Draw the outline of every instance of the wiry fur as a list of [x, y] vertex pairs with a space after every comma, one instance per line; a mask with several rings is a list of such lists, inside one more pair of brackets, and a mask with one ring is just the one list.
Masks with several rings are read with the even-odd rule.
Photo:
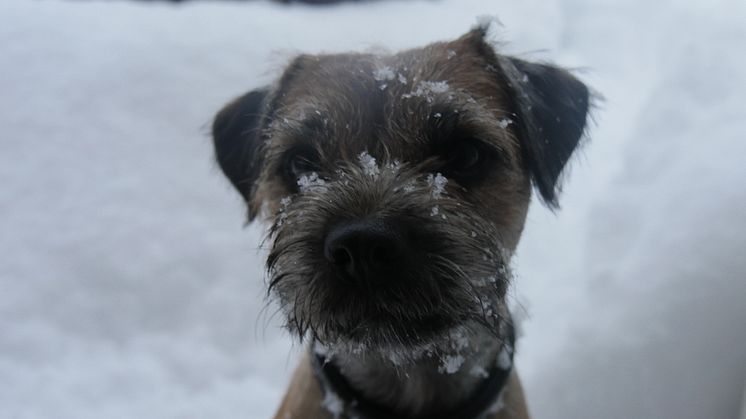
[[[307, 333], [324, 343], [344, 338], [373, 349], [381, 347], [405, 347], [425, 343], [437, 333], [469, 321], [477, 321], [489, 331], [497, 331], [500, 308], [509, 279], [506, 262], [509, 257], [494, 224], [478, 215], [471, 205], [446, 191], [436, 198], [425, 176], [420, 171], [397, 164], [384, 165], [376, 176], [365, 173], [360, 166], [352, 164], [340, 169], [333, 177], [295, 196], [279, 211], [271, 233], [273, 245], [267, 261], [270, 277], [269, 286], [287, 315], [289, 328], [301, 338]], [[402, 273], [397, 280], [383, 289], [365, 289], [344, 281], [334, 281], [334, 273], [322, 254], [323, 238], [332, 224], [362, 218], [394, 219], [411, 227], [420, 247], [413, 255], [421, 258], [414, 271]]]
[[[224, 172], [246, 200], [250, 220], [261, 213], [271, 224], [267, 265], [270, 295], [280, 303], [289, 330], [299, 338], [309, 337], [318, 342], [353, 385], [369, 397], [416, 418], [452, 406], [466, 398], [501, 351], [506, 349], [510, 318], [504, 297], [510, 280], [510, 260], [521, 236], [533, 184], [548, 207], [557, 207], [558, 179], [584, 131], [589, 100], [587, 87], [564, 70], [548, 65], [530, 63], [497, 54], [484, 39], [486, 28], [478, 28], [458, 39], [386, 56], [368, 54], [302, 55], [291, 63], [275, 85], [255, 90], [228, 105], [217, 116], [213, 129], [218, 160]], [[325, 238], [336, 226], [361, 220], [385, 221], [388, 228], [407, 236], [406, 263], [372, 283], [344, 281], [324, 254]], [[448, 158], [448, 148], [476, 138], [493, 158], [476, 182], [448, 178], [444, 185], [441, 173]], [[287, 156], [300, 148], [315, 156], [315, 171], [300, 179], [300, 189], [286, 176]], [[440, 186], [433, 185], [435, 177], [441, 176]]]

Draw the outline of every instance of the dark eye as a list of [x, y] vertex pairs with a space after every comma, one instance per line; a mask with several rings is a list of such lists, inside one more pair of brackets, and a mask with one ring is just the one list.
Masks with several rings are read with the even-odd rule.
[[445, 161], [445, 167], [442, 169], [446, 172], [446, 176], [455, 178], [463, 183], [469, 183], [478, 181], [485, 177], [489, 171], [494, 152], [479, 140], [471, 138], [455, 141], [445, 150], [443, 157]]
[[285, 154], [282, 169], [284, 178], [291, 189], [296, 190], [298, 186], [297, 181], [302, 176], [318, 170], [318, 158], [314, 149], [310, 147], [300, 147], [289, 151]]

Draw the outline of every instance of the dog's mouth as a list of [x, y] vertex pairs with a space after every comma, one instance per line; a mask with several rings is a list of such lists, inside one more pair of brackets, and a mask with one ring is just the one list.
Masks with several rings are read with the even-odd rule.
[[280, 287], [279, 300], [284, 307], [289, 329], [301, 338], [308, 337], [324, 343], [345, 342], [349, 344], [363, 345], [368, 348], [385, 348], [422, 346], [439, 339], [455, 327], [471, 321], [496, 330], [502, 297], [496, 285], [480, 286], [473, 282], [465, 282], [461, 277], [440, 277], [427, 274], [428, 270], [424, 268], [418, 275], [403, 273], [380, 280], [374, 285], [362, 285], [334, 274], [318, 274], [308, 278], [299, 286], [293, 289]]
[[[425, 345], [438, 339], [455, 327], [470, 322], [483, 324], [489, 329], [496, 329], [498, 308], [502, 303], [508, 278], [507, 271], [500, 273], [500, 268], [505, 266], [500, 258], [479, 257], [477, 261], [471, 261], [458, 249], [450, 253], [443, 246], [450, 241], [441, 237], [429, 239], [415, 250], [390, 249], [396, 245], [385, 227], [365, 225], [363, 230], [358, 225], [342, 230], [341, 239], [334, 237], [324, 243], [301, 241], [295, 242], [308, 249], [302, 262], [279, 257], [270, 281], [271, 291], [278, 299], [287, 317], [287, 327], [300, 338], [309, 337], [324, 343], [344, 342], [374, 348], [412, 347]], [[323, 248], [324, 252], [309, 250]]]

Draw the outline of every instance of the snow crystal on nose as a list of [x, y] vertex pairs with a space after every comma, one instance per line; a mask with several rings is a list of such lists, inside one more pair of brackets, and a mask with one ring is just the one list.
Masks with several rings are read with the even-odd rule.
[[384, 67], [376, 69], [373, 74], [374, 75], [374, 79], [378, 81], [383, 81], [390, 80], [394, 79], [395, 75], [394, 71], [389, 67], [388, 66], [384, 66]]
[[366, 150], [358, 155], [358, 160], [363, 169], [365, 174], [369, 176], [376, 177], [379, 173], [379, 168], [377, 164], [376, 159], [370, 155]]
[[384, 91], [388, 85], [387, 81], [392, 80], [396, 77], [395, 73], [389, 66], [385, 66], [374, 70], [373, 75], [375, 80], [379, 82], [379, 88]]

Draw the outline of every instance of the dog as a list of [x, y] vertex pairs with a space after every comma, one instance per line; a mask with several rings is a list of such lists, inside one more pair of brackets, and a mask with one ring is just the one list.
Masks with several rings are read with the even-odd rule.
[[533, 190], [549, 208], [557, 209], [561, 172], [584, 136], [591, 97], [587, 86], [563, 68], [501, 55], [487, 38], [488, 26], [478, 26], [459, 38], [389, 55], [358, 53], [297, 56], [273, 85], [253, 90], [227, 104], [215, 117], [212, 130], [217, 163], [246, 203], [248, 221], [259, 217], [268, 223], [268, 295], [280, 305], [288, 331], [309, 346], [276, 415], [276, 419], [379, 418], [529, 418], [518, 375], [512, 367], [515, 337], [505, 293], [511, 280], [510, 261], [520, 238]]

